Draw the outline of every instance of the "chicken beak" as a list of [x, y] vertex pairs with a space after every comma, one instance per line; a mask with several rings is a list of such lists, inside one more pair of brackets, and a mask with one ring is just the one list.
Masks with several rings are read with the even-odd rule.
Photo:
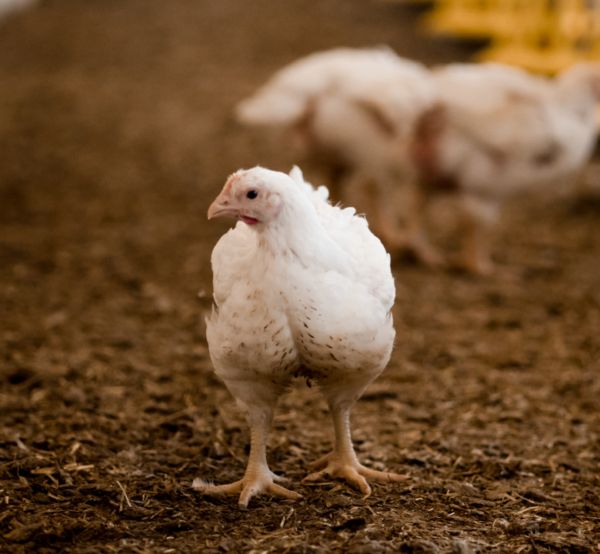
[[217, 217], [221, 217], [228, 216], [236, 218], [238, 217], [238, 209], [231, 205], [231, 197], [227, 194], [221, 193], [210, 206], [208, 212], [208, 220]]

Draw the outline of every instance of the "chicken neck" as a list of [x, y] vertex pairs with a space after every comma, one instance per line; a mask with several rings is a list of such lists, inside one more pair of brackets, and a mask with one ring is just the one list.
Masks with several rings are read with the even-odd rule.
[[278, 259], [292, 261], [312, 270], [319, 268], [326, 270], [334, 269], [348, 277], [354, 276], [347, 253], [331, 238], [323, 226], [312, 204], [307, 200], [302, 198], [296, 203], [290, 203], [285, 205], [277, 221], [273, 221], [259, 230], [259, 247], [269, 252]]

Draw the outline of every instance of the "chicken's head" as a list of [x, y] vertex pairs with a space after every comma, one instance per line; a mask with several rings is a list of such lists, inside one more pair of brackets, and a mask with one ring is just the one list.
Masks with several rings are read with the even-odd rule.
[[284, 174], [257, 167], [249, 170], [241, 170], [230, 176], [220, 194], [211, 205], [208, 211], [208, 219], [223, 216], [233, 217], [249, 225], [255, 225], [261, 223], [267, 223], [277, 218], [280, 213], [286, 191], [293, 187], [293, 182], [287, 183], [292, 180]]

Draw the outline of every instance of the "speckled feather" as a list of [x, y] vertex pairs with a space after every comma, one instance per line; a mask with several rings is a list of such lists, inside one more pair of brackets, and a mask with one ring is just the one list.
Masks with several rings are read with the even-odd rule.
[[294, 169], [289, 177], [283, 174], [257, 168], [244, 173], [243, 178], [272, 179], [284, 193], [284, 205], [281, 216], [266, 229], [257, 229], [240, 222], [221, 239], [213, 251], [214, 293], [216, 307], [207, 322], [209, 346], [216, 373], [229, 384], [238, 381], [255, 381], [259, 392], [261, 380], [285, 387], [298, 372], [322, 381], [342, 383], [351, 373], [368, 383], [382, 371], [390, 356], [395, 333], [390, 312], [395, 292], [389, 257], [379, 240], [370, 232], [364, 218], [356, 216], [352, 208], [342, 209], [327, 203], [327, 189], [315, 190], [303, 180], [300, 170]]

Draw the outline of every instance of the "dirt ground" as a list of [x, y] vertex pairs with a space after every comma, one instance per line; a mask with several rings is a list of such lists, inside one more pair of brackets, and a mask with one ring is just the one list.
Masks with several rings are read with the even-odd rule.
[[[213, 375], [202, 322], [211, 301], [210, 252], [229, 222], [207, 222], [206, 209], [233, 170], [258, 164], [287, 171], [294, 160], [283, 148], [235, 125], [230, 109], [282, 65], [311, 52], [340, 45], [359, 46], [387, 43], [401, 54], [431, 63], [468, 59], [469, 47], [418, 36], [415, 9], [365, 0], [42, 0], [37, 8], [0, 22], [0, 553], [170, 553], [283, 552], [291, 554], [350, 553], [600, 552], [600, 196], [538, 192], [509, 205], [496, 232], [495, 257], [514, 276], [479, 279], [394, 261], [398, 297], [394, 310], [398, 342], [387, 370], [371, 387], [353, 411], [354, 440], [364, 464], [410, 474], [411, 480], [399, 485], [377, 485], [367, 500], [343, 483], [300, 484], [310, 462], [330, 449], [330, 421], [323, 400], [303, 383], [282, 400], [270, 439], [269, 458], [273, 471], [287, 475], [304, 499], [296, 502], [260, 497], [240, 511], [236, 498], [204, 498], [190, 488], [195, 476], [225, 484], [244, 474], [250, 433], [227, 390]], [[453, 244], [452, 235], [438, 230], [435, 239]]]

